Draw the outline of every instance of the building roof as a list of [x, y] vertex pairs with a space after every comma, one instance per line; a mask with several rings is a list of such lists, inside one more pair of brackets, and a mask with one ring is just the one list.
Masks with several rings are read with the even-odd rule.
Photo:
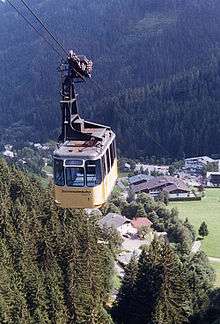
[[136, 183], [140, 181], [147, 181], [152, 178], [152, 177], [145, 174], [139, 174], [134, 176], [133, 176], [129, 178], [129, 184], [131, 185]]
[[102, 218], [99, 222], [100, 225], [108, 227], [113, 227], [117, 228], [121, 226], [126, 223], [130, 223], [131, 221], [124, 216], [120, 215], [121, 214], [112, 213], [108, 213], [107, 215]]
[[134, 218], [131, 222], [132, 226], [137, 229], [141, 228], [143, 226], [148, 226], [150, 227], [153, 223], [146, 217], [136, 217], [138, 218]]
[[154, 177], [147, 182], [146, 183], [142, 183], [138, 185], [132, 185], [131, 188], [135, 193], [140, 192], [145, 190], [152, 191], [150, 190], [155, 190], [159, 188], [170, 187], [171, 185], [175, 185], [176, 186], [174, 190], [178, 189], [186, 191], [190, 191], [188, 186], [185, 183], [185, 182], [180, 179], [170, 176], [157, 176], [159, 177]]
[[132, 185], [131, 188], [134, 192], [139, 192], [145, 190], [150, 190], [155, 189], [157, 188], [165, 185], [165, 186], [173, 183], [175, 178], [168, 176], [159, 176], [157, 177], [153, 177], [148, 181], [146, 183], [142, 183], [138, 185]]
[[147, 170], [150, 172], [155, 171], [156, 171], [160, 172], [164, 174], [168, 172], [169, 170], [169, 166], [165, 165], [161, 165], [160, 167], [160, 165], [144, 164], [139, 163], [137, 164], [136, 165], [135, 170], [138, 171], [140, 171], [142, 167], [144, 171]]
[[2, 154], [7, 157], [13, 158], [15, 156], [13, 152], [9, 150], [5, 150]]
[[173, 191], [177, 191], [179, 190], [187, 192], [190, 192], [190, 190], [188, 186], [183, 182], [181, 183], [176, 183], [168, 186], [163, 189], [163, 191], [165, 191], [169, 193], [172, 193]]
[[214, 175], [220, 175], [220, 172], [207, 172], [207, 177]]
[[208, 162], [212, 163], [210, 162], [215, 162], [215, 160], [207, 156], [202, 156], [198, 157], [186, 158], [185, 161], [201, 161]]
[[82, 140], [69, 140], [60, 145], [60, 147], [54, 151], [54, 157], [59, 159], [60, 158], [71, 158], [76, 157], [82, 159], [95, 159], [101, 155], [103, 151], [107, 149], [109, 144], [114, 140], [115, 134], [108, 127], [104, 128], [104, 126], [101, 128], [85, 128], [84, 131], [85, 134], [90, 135], [94, 133], [94, 136], [96, 136], [100, 139], [94, 139], [94, 141]]

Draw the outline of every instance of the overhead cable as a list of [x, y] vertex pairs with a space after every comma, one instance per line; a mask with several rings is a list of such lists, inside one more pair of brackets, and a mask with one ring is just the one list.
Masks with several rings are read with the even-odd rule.
[[43, 36], [35, 26], [31, 23], [29, 19], [24, 16], [20, 11], [10, 0], [6, 0], [11, 7], [25, 20], [28, 25], [32, 27], [39, 36], [44, 39], [44, 40], [53, 50], [55, 52], [63, 59], [63, 57], [59, 51], [49, 42], [47, 38]]
[[56, 43], [63, 51], [64, 53], [68, 55], [68, 53], [66, 49], [64, 47], [55, 37], [50, 31], [40, 18], [39, 18], [31, 8], [24, 0], [20, 0], [23, 4], [35, 18], [47, 32], [52, 38]]

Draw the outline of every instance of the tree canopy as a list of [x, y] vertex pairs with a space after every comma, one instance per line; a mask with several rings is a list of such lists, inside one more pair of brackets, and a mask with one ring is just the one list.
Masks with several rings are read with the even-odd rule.
[[[0, 264], [0, 318], [2, 323], [112, 323], [106, 311], [105, 306], [108, 301], [112, 286], [113, 264], [113, 254], [111, 250], [111, 236], [101, 230], [98, 225], [95, 217], [89, 218], [83, 210], [68, 210], [58, 209], [54, 202], [50, 188], [44, 190], [38, 182], [0, 160]], [[110, 244], [101, 244], [106, 241]]]

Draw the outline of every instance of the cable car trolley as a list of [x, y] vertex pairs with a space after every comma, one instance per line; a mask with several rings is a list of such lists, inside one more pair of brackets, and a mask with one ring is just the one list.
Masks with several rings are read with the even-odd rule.
[[91, 77], [93, 63], [84, 56], [77, 55], [72, 51], [70, 51], [66, 62], [62, 63], [60, 69], [61, 73], [62, 85], [61, 93], [62, 131], [58, 141], [59, 143], [58, 148], [54, 153], [54, 184], [55, 200], [58, 205], [64, 208], [99, 208], [106, 202], [114, 186], [117, 179], [117, 163], [115, 135], [110, 127], [83, 120], [79, 117], [75, 87], [75, 83], [84, 82], [86, 78]]
[[[9, 0], [5, 0], [25, 21], [50, 47], [63, 61], [60, 67], [62, 86], [61, 93], [62, 131], [58, 141], [59, 143], [58, 148], [54, 153], [54, 184], [55, 200], [58, 205], [64, 208], [96, 208], [102, 206], [107, 200], [113, 188], [117, 178], [117, 162], [116, 153], [115, 136], [110, 127], [86, 121], [80, 118], [77, 105], [75, 87], [75, 83], [84, 82], [86, 79], [91, 77], [93, 63], [84, 56], [77, 55], [72, 51], [68, 52], [26, 2], [25, 0], [20, 0], [31, 15], [46, 32], [46, 36], [40, 32], [39, 28], [15, 5]], [[64, 59], [61, 51], [66, 55]]]

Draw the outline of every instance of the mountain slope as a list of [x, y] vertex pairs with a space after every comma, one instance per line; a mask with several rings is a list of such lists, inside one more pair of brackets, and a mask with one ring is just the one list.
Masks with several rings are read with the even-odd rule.
[[100, 230], [94, 217], [89, 219], [82, 210], [57, 210], [50, 189], [44, 190], [38, 182], [21, 172], [7, 166], [5, 162], [0, 160], [0, 265], [0, 323], [7, 323], [112, 323], [104, 307], [108, 299], [108, 295], [111, 291], [111, 276], [113, 269], [112, 253], [107, 245], [99, 244], [98, 240], [107, 240], [111, 242], [111, 238]]
[[[85, 54], [94, 60], [94, 81], [80, 87], [81, 100], [80, 102], [83, 115], [95, 121], [102, 121], [113, 126], [118, 134], [120, 151], [124, 155], [141, 156], [152, 155], [166, 155], [177, 157], [201, 153], [212, 154], [220, 151], [218, 126], [213, 127], [212, 118], [216, 126], [220, 121], [220, 113], [218, 107], [218, 87], [219, 69], [218, 65], [220, 44], [219, 27], [220, 3], [216, 0], [211, 1], [163, 0], [113, 0], [106, 2], [101, 1], [75, 0], [70, 2], [49, 0], [49, 1], [31, 1], [32, 5], [54, 33], [62, 40], [66, 48], [74, 48], [77, 52]], [[12, 141], [18, 138], [22, 141], [33, 138], [43, 140], [49, 137], [57, 137], [59, 125], [58, 91], [58, 76], [56, 69], [59, 60], [44, 43], [10, 8], [1, 3], [0, 8], [1, 17], [0, 54], [1, 61], [5, 63], [0, 66], [0, 111], [1, 115], [0, 126], [4, 128], [2, 139]], [[170, 122], [164, 126], [163, 120], [167, 115]], [[156, 89], [153, 100], [150, 90], [152, 87]], [[206, 139], [204, 144], [204, 129], [206, 134]], [[213, 116], [211, 106], [215, 111]], [[128, 93], [135, 96], [127, 96]]]

